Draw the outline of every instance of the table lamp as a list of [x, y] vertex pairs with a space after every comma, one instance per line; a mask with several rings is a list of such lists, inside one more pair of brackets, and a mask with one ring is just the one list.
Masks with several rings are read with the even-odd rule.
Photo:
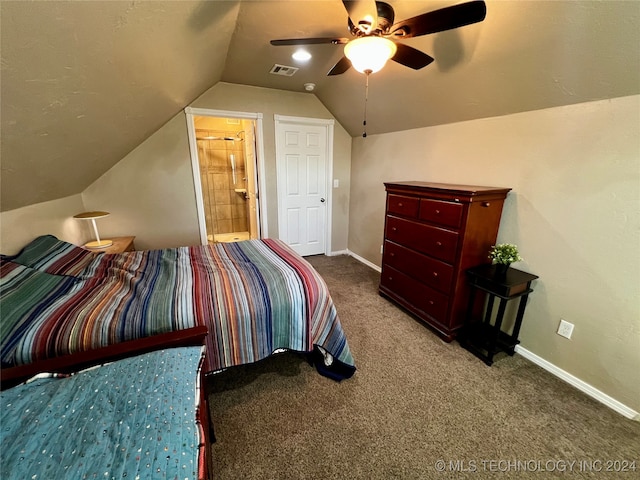
[[95, 219], [106, 217], [110, 214], [108, 212], [96, 211], [92, 211], [90, 212], [85, 212], [74, 215], [74, 218], [84, 220], [91, 220], [95, 234], [97, 240], [88, 242], [84, 246], [91, 249], [97, 249], [109, 247], [113, 244], [113, 241], [111, 240], [100, 239]]

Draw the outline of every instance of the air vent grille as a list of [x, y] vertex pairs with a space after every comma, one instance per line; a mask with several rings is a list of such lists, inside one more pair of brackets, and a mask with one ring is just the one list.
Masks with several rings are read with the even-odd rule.
[[286, 76], [293, 76], [299, 69], [295, 67], [287, 66], [278, 64], [274, 64], [274, 65], [270, 71], [271, 74]]

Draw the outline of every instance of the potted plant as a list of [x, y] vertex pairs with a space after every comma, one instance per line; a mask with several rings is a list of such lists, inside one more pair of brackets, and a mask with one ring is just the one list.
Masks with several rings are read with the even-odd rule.
[[489, 255], [496, 265], [496, 271], [498, 274], [505, 275], [511, 263], [523, 260], [519, 253], [516, 245], [507, 243], [492, 245]]

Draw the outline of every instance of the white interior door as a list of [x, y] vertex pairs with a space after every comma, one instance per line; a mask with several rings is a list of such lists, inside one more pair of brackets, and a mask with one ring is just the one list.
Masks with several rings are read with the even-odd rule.
[[277, 180], [279, 211], [278, 221], [279, 229], [279, 238], [287, 243], [302, 256], [326, 253], [330, 207], [329, 189], [327, 184], [331, 164], [330, 157], [332, 137], [329, 133], [331, 124], [327, 121], [276, 116], [276, 151], [278, 182]]

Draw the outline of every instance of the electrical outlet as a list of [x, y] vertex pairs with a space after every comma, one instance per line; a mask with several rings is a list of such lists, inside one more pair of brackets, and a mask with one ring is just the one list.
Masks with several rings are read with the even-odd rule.
[[557, 332], [558, 335], [565, 337], [568, 339], [571, 339], [572, 331], [573, 333], [574, 324], [568, 322], [561, 318], [560, 323]]
[[380, 248], [380, 254], [383, 254], [383, 245], [381, 245]]

